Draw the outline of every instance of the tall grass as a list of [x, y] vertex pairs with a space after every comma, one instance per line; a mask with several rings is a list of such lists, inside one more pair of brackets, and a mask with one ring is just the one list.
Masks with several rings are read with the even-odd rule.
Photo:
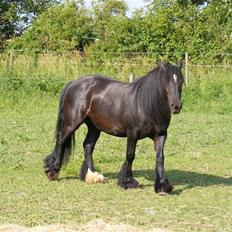
[[108, 58], [103, 56], [99, 58], [99, 54], [91, 54], [83, 55], [76, 53], [61, 53], [63, 54], [55, 53], [27, 54], [19, 54], [11, 52], [0, 54], [1, 61], [0, 64], [0, 77], [4, 77], [9, 74], [22, 79], [38, 78], [42, 78], [46, 77], [48, 78], [65, 79], [67, 80], [75, 78], [77, 76], [96, 73], [102, 73], [113, 77], [120, 80], [127, 80], [129, 73], [133, 71], [139, 74], [143, 74], [146, 70], [150, 68], [154, 65], [154, 61], [153, 61], [146, 57], [142, 56], [138, 56], [134, 58], [124, 57], [115, 57]]
[[196, 67], [191, 67], [190, 72], [190, 82], [189, 87], [184, 89], [184, 95], [183, 100], [187, 103], [185, 109], [188, 111], [195, 111], [216, 112], [222, 114], [228, 113], [232, 112], [232, 72], [231, 68], [203, 67], [200, 68]]
[[1, 54], [0, 59], [0, 80], [4, 89], [13, 90], [24, 90], [32, 92], [40, 91], [54, 94], [58, 93], [65, 83], [84, 75], [88, 75], [100, 73], [104, 75], [107, 75], [117, 80], [128, 81], [129, 72], [134, 72], [138, 75], [141, 75], [151, 68], [155, 64], [148, 59], [143, 57], [138, 57], [136, 61], [130, 58], [120, 58], [110, 59], [102, 57], [90, 55], [91, 56], [81, 56], [80, 54], [70, 53], [65, 53], [59, 54], [55, 53], [39, 54], [18, 54], [10, 52], [8, 53]]
[[[84, 75], [89, 75], [99, 73], [109, 76], [115, 79], [127, 82], [129, 74], [133, 73], [137, 78], [143, 75], [155, 66], [157, 62], [148, 57], [139, 55], [131, 57], [108, 57], [104, 54], [88, 54], [84, 56], [77, 53], [51, 53], [31, 54], [8, 52], [0, 54], [0, 88], [2, 93], [6, 94], [17, 94], [23, 92], [27, 94], [50, 94], [57, 95], [68, 81], [72, 80]], [[186, 111], [199, 110], [218, 112], [221, 113], [232, 112], [232, 75], [231, 68], [223, 68], [199, 66], [190, 66], [189, 75], [190, 86], [184, 89], [183, 97]]]

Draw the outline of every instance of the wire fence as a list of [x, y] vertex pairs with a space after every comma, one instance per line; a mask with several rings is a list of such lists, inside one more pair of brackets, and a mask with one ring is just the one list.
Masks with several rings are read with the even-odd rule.
[[[81, 75], [88, 74], [101, 73], [107, 75], [126, 81], [130, 81], [144, 74], [152, 68], [153, 68], [158, 61], [163, 59], [166, 60], [173, 54], [167, 53], [153, 53], [153, 54], [145, 52], [87, 52], [83, 53], [77, 52], [67, 52], [45, 51], [40, 53], [36, 53], [22, 50], [9, 50], [7, 51], [0, 51], [0, 79], [6, 78], [10, 75], [28, 79], [33, 78], [45, 78], [49, 77], [54, 79], [58, 78], [71, 79]], [[231, 71], [232, 67], [232, 53], [199, 53], [200, 60], [192, 59], [192, 53], [186, 51], [182, 59], [184, 68], [183, 74], [184, 73], [186, 85], [189, 85], [189, 77], [192, 75], [202, 75], [202, 72], [214, 72], [214, 70], [222, 70]], [[216, 56], [225, 58], [221, 62], [215, 61], [210, 58]], [[195, 52], [193, 56], [197, 56]]]

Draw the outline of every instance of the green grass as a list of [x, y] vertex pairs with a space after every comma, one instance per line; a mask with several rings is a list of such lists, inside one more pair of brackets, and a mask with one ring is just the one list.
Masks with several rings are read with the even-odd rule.
[[94, 73], [102, 73], [125, 81], [132, 70], [137, 76], [141, 76], [152, 67], [151, 60], [140, 58], [138, 67], [130, 65], [129, 59], [118, 61], [117, 65], [93, 63], [89, 64], [77, 57], [54, 56], [51, 54], [32, 58], [24, 55], [15, 57], [11, 67], [7, 57], [2, 57], [0, 64], [0, 215], [0, 224], [9, 223], [30, 226], [52, 224], [70, 224], [79, 225], [95, 219], [101, 219], [107, 222], [130, 224], [143, 231], [155, 228], [166, 228], [173, 231], [232, 231], [232, 212], [231, 208], [232, 196], [232, 142], [231, 138], [232, 130], [232, 74], [230, 70], [224, 70], [190, 69], [190, 87], [184, 89], [183, 96], [184, 107], [181, 114], [173, 116], [165, 149], [165, 161], [166, 175], [175, 186], [173, 194], [163, 198], [153, 191], [155, 159], [155, 155], [153, 142], [148, 139], [143, 140], [138, 143], [134, 165], [134, 177], [143, 185], [141, 189], [124, 191], [117, 186], [117, 176], [125, 157], [125, 139], [118, 138], [102, 134], [97, 144], [94, 154], [95, 165], [98, 171], [108, 178], [108, 184], [88, 185], [80, 181], [78, 177], [83, 157], [82, 143], [85, 137], [86, 127], [82, 126], [76, 135], [76, 150], [68, 165], [62, 170], [59, 181], [49, 182], [43, 172], [43, 158], [52, 151], [54, 144], [54, 133], [57, 114], [58, 94], [66, 82], [78, 75]]
[[[78, 178], [81, 163], [83, 159], [82, 143], [87, 129], [83, 126], [76, 135], [76, 146], [75, 153], [67, 167], [62, 170], [59, 181], [48, 182], [43, 172], [43, 159], [54, 147], [54, 132], [57, 113], [58, 97], [41, 92], [32, 94], [27, 92], [10, 90], [10, 92], [1, 92], [0, 113], [0, 223], [11, 223], [29, 226], [51, 224], [71, 224], [78, 225], [94, 219], [102, 219], [108, 222], [130, 224], [142, 230], [157, 228], [165, 228], [175, 231], [232, 231], [232, 211], [231, 207], [232, 197], [232, 142], [231, 137], [232, 131], [231, 112], [216, 109], [211, 111], [199, 110], [200, 106], [193, 111], [193, 105], [185, 106], [181, 114], [173, 116], [165, 149], [165, 162], [166, 174], [175, 187], [172, 195], [163, 198], [155, 193], [153, 189], [155, 159], [153, 142], [148, 139], [143, 140], [138, 143], [134, 167], [134, 175], [143, 187], [136, 190], [122, 190], [117, 185], [117, 176], [125, 157], [125, 139], [118, 138], [102, 134], [97, 144], [94, 154], [96, 168], [108, 178], [108, 183], [104, 184], [88, 185], [82, 182]], [[218, 106], [223, 102], [218, 99]]]

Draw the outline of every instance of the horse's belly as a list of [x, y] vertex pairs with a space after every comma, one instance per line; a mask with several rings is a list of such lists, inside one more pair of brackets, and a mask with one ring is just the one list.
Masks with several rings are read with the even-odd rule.
[[110, 117], [108, 117], [102, 114], [95, 114], [91, 112], [89, 112], [88, 115], [91, 120], [98, 129], [108, 134], [121, 137], [126, 137], [126, 131], [121, 124], [119, 120], [116, 120]]

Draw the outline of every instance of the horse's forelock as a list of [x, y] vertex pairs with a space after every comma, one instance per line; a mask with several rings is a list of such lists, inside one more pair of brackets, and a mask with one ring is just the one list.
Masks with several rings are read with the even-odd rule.
[[165, 84], [170, 81], [173, 77], [174, 74], [176, 78], [178, 78], [180, 73], [181, 73], [181, 68], [177, 65], [173, 65], [169, 63], [164, 63], [163, 61], [162, 66], [160, 63], [158, 67], [160, 69], [162, 74], [161, 73], [163, 80], [162, 78], [162, 83]]

